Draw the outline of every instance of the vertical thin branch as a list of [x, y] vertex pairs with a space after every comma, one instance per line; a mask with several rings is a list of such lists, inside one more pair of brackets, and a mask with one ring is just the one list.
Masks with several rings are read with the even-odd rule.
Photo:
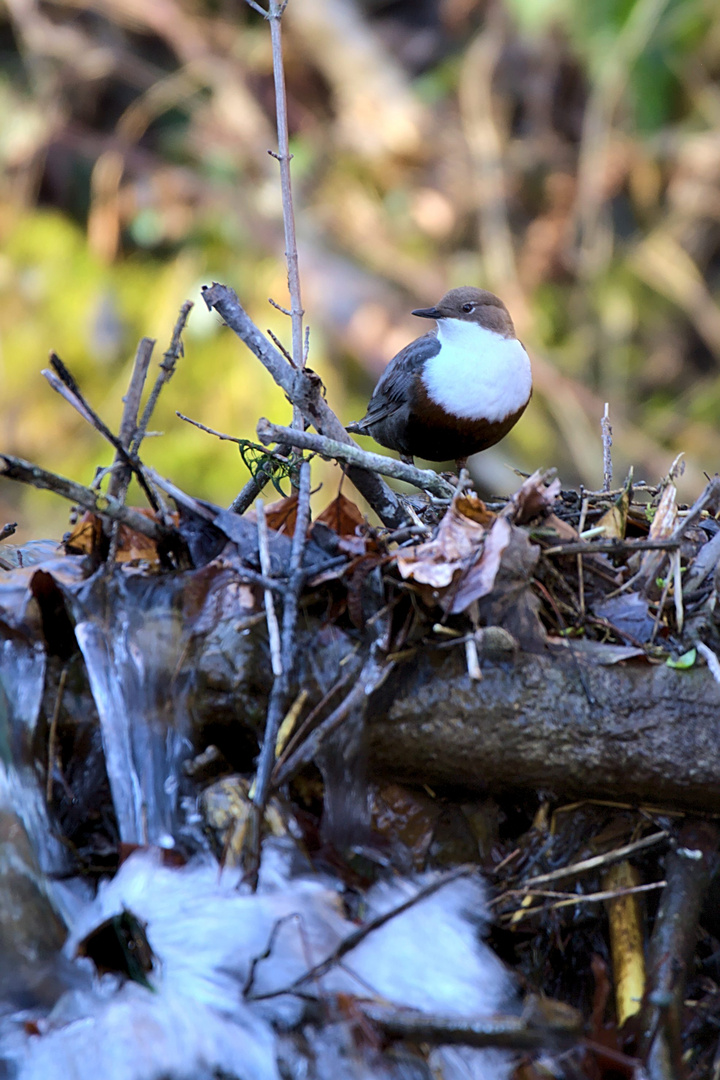
[[[135, 435], [141, 399], [155, 342], [152, 338], [142, 338], [137, 349], [129, 386], [124, 399], [124, 407], [118, 435], [120, 443], [125, 450], [129, 451]], [[108, 493], [124, 504], [131, 477], [131, 472], [123, 456], [117, 451], [108, 482]], [[117, 520], [112, 522], [110, 533], [110, 540], [106, 563], [108, 573], [112, 572], [120, 542], [120, 524]]]
[[245, 859], [246, 880], [255, 888], [259, 871], [262, 835], [262, 824], [271, 786], [271, 779], [274, 766], [278, 731], [287, 706], [297, 647], [295, 639], [300, 596], [305, 578], [302, 563], [310, 517], [311, 472], [309, 462], [304, 460], [300, 465], [296, 520], [292, 543], [287, 591], [284, 597], [280, 661], [278, 672], [274, 661], [273, 668], [275, 677], [269, 701], [264, 733], [257, 766]]
[[[265, 589], [264, 595], [273, 675], [276, 680], [282, 673], [282, 659], [281, 655], [279, 627], [271, 589]], [[272, 569], [269, 552], [269, 546], [266, 520], [263, 500], [257, 499], [257, 515], [258, 547], [262, 574], [267, 578], [271, 577]]]
[[612, 444], [612, 429], [609, 418], [609, 403], [605, 402], [604, 414], [601, 420], [602, 441], [603, 449], [603, 492], [607, 492], [611, 491], [613, 473], [612, 458], [611, 452]]
[[[283, 62], [281, 18], [286, 5], [278, 0], [269, 0], [269, 8], [266, 17], [270, 25], [275, 93], [278, 142], [278, 153], [273, 155], [278, 159], [280, 169], [285, 246], [289, 291], [291, 303], [292, 349], [293, 362], [298, 369], [304, 367], [303, 330], [302, 322], [304, 311], [302, 307], [295, 222], [291, 180], [286, 88]], [[302, 426], [302, 418], [295, 409], [295, 426]]]
[[170, 345], [164, 354], [159, 373], [149, 397], [133, 438], [131, 450], [132, 455], [137, 455], [140, 446], [146, 434], [148, 425], [163, 386], [173, 375], [178, 357], [182, 354], [182, 334], [190, 312], [193, 306], [192, 301], [184, 301], [175, 325]]
[[[137, 349], [130, 382], [124, 400], [124, 407], [118, 435], [121, 444], [128, 452], [135, 433], [141, 398], [155, 342], [152, 338], [142, 338]], [[108, 486], [108, 493], [123, 501], [129, 483], [130, 472], [121, 455], [117, 451]]]
[[[583, 560], [583, 556], [579, 553], [577, 557], [578, 586], [579, 600], [579, 604], [581, 619], [584, 620], [586, 612], [585, 603], [584, 571]], [[590, 500], [586, 497], [583, 499], [578, 527], [578, 533], [582, 535], [585, 525]]]
[[673, 554], [671, 561], [673, 580], [674, 597], [676, 616], [677, 633], [681, 635], [684, 627], [683, 579], [682, 581], [681, 550], [678, 548]]

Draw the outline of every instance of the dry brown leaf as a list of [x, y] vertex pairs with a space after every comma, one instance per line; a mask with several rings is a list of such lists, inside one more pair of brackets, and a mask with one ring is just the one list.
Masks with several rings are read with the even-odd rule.
[[674, 484], [669, 483], [664, 490], [651, 524], [648, 537], [652, 540], [668, 539], [675, 529], [677, 518], [677, 490]]
[[[664, 490], [655, 512], [649, 531], [649, 540], [661, 540], [669, 538], [672, 534], [675, 528], [677, 520], [677, 489], [673, 483], [668, 483]], [[648, 587], [653, 587], [661, 565], [665, 559], [667, 552], [649, 550], [644, 552], [640, 560], [638, 573], [642, 582]], [[634, 559], [630, 559], [631, 567]]]
[[310, 534], [321, 546], [327, 549], [327, 545], [323, 542], [322, 534], [330, 531], [335, 539], [333, 550], [353, 556], [362, 556], [369, 552], [379, 552], [380, 548], [376, 540], [367, 534], [366, 522], [358, 507], [341, 493], [326, 508], [314, 522]]
[[297, 495], [293, 494], [268, 505], [265, 509], [265, 516], [268, 527], [289, 537], [293, 536], [297, 514]]
[[510, 542], [513, 527], [505, 518], [498, 518], [486, 536], [481, 557], [460, 576], [457, 589], [453, 591], [452, 598], [449, 608], [451, 613], [458, 613], [465, 610], [472, 602], [491, 593], [500, 567], [503, 554]]
[[623, 540], [625, 536], [630, 499], [630, 492], [626, 488], [613, 506], [597, 521], [597, 528], [604, 528], [603, 539], [618, 539]]
[[539, 546], [531, 543], [526, 532], [522, 528], [511, 526], [509, 542], [503, 550], [499, 569], [496, 575], [492, 591], [478, 600], [481, 625], [503, 627], [512, 635], [522, 648], [528, 651], [536, 651], [544, 648], [545, 632], [539, 618], [539, 601], [532, 588], [532, 579], [540, 552]]
[[98, 548], [102, 535], [102, 521], [97, 515], [88, 511], [81, 516], [71, 531], [65, 538], [64, 542], [66, 550], [69, 554], [93, 554]]
[[488, 509], [483, 501], [474, 493], [474, 492], [470, 491], [457, 496], [455, 500], [456, 508], [461, 515], [481, 525], [486, 528], [490, 526], [497, 516], [494, 512]]
[[556, 477], [547, 485], [544, 478], [546, 474], [544, 470], [538, 470], [526, 479], [507, 505], [502, 515], [510, 518], [517, 524], [524, 524], [537, 518], [547, 516], [561, 490], [560, 480]]
[[546, 528], [552, 528], [559, 540], [576, 541], [579, 539], [579, 534], [575, 528], [567, 522], [563, 520], [551, 512], [545, 520], [544, 524]]
[[[88, 511], [82, 515], [64, 542], [66, 551], [70, 554], [95, 554], [102, 550], [102, 546], [106, 541], [103, 533], [102, 518]], [[115, 561], [119, 563], [142, 561], [157, 563], [159, 559], [155, 541], [124, 524], [119, 525], [118, 543]], [[151, 520], [156, 520], [156, 514], [147, 507], [139, 508], [135, 507], [136, 511]], [[179, 514], [171, 514], [171, 520], [176, 527], [179, 523]]]
[[[483, 504], [476, 496], [468, 494], [455, 497], [440, 523], [436, 536], [432, 539], [410, 548], [403, 549], [397, 553], [397, 565], [402, 577], [437, 588], [444, 588], [451, 583], [457, 571], [477, 552], [487, 533], [487, 529], [474, 518], [480, 515]], [[474, 516], [467, 516], [459, 507], [467, 507]]]
[[357, 506], [341, 492], [337, 497], [317, 516], [316, 521], [323, 523], [332, 529], [340, 536], [356, 537], [358, 527], [364, 527], [365, 519]]

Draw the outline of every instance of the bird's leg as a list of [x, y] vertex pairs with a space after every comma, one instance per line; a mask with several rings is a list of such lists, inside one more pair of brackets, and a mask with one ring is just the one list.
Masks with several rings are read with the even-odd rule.
[[403, 463], [408, 464], [414, 467], [414, 459], [412, 455], [402, 455], [401, 453], [400, 458]]
[[[462, 490], [463, 470], [466, 470], [468, 457], [464, 456], [456, 459], [457, 476], [451, 472], [441, 472], [442, 478], [448, 481], [452, 486]], [[467, 471], [464, 477], [468, 478]]]

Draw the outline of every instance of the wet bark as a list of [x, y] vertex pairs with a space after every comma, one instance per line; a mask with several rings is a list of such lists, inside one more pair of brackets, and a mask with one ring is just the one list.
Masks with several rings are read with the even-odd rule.
[[377, 772], [421, 783], [458, 785], [489, 792], [540, 788], [562, 797], [607, 799], [716, 812], [720, 810], [720, 688], [705, 667], [682, 671], [635, 662], [601, 668], [567, 657], [520, 654], [509, 660], [483, 660], [482, 682], [469, 679], [463, 653], [427, 654], [408, 664], [379, 693], [373, 705], [369, 729], [372, 765]]

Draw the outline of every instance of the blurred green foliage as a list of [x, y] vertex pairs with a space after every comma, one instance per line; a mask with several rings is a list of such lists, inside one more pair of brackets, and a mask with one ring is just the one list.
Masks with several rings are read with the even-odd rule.
[[[157, 340], [148, 382], [151, 386], [183, 300], [188, 297], [195, 303], [185, 337], [186, 356], [180, 360], [176, 375], [161, 397], [150, 428], [164, 432], [161, 438], [148, 438], [142, 458], [164, 475], [172, 476], [188, 490], [224, 504], [231, 500], [248, 475], [233, 444], [218, 442], [176, 418], [175, 409], [229, 433], [252, 436], [258, 415], [290, 416], [283, 394], [235, 337], [205, 310], [198, 287], [215, 278], [252, 282], [252, 294], [278, 292], [277, 263], [261, 258], [244, 264], [225, 247], [223, 260], [210, 267], [203, 247], [187, 248], [173, 258], [163, 259], [138, 254], [107, 266], [90, 253], [82, 228], [57, 211], [36, 210], [16, 220], [6, 232], [1, 264], [0, 319], [3, 346], [0, 366], [3, 394], [1, 441], [4, 449], [20, 451], [25, 457], [88, 484], [97, 464], [109, 464], [114, 454], [99, 435], [56, 396], [41, 376], [50, 345], [68, 365], [88, 397], [112, 429], [117, 429], [137, 343], [143, 335]], [[5, 519], [13, 513], [13, 504], [31, 520], [30, 530], [61, 535], [69, 510], [47, 493], [17, 490], [4, 483]], [[283, 316], [266, 305], [255, 313], [262, 324], [281, 334], [285, 329]]]

